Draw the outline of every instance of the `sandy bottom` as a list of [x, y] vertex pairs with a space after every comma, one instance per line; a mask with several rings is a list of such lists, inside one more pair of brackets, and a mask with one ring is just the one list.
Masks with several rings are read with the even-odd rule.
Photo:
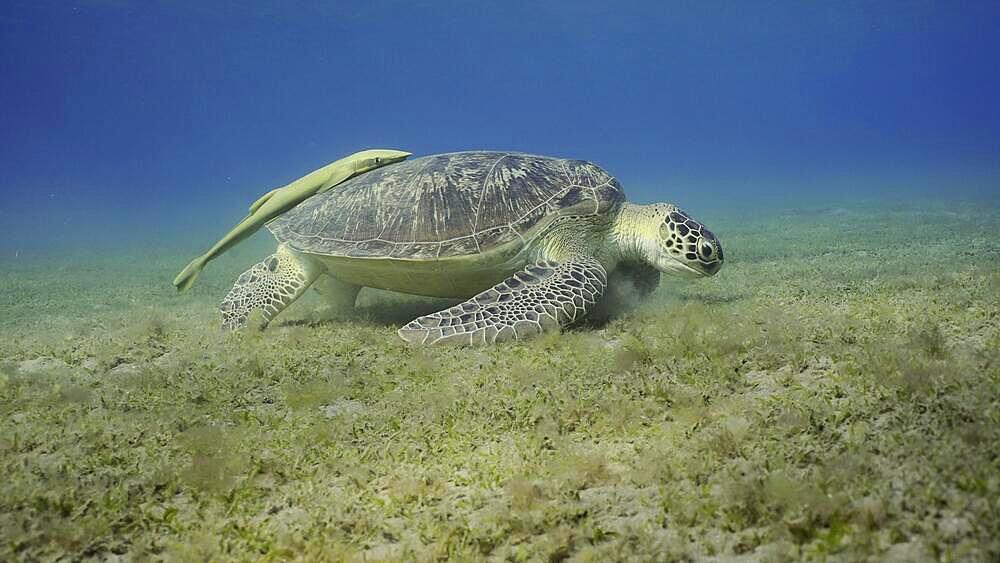
[[177, 296], [169, 282], [190, 257], [190, 248], [0, 263], [0, 559], [319, 559], [712, 560], [1000, 560], [1000, 210], [943, 204], [901, 209], [826, 208], [774, 211], [770, 215], [703, 217], [722, 239], [728, 263], [716, 278], [695, 282], [665, 280], [653, 297], [604, 325], [586, 326], [527, 342], [479, 349], [412, 349], [394, 335], [400, 324], [451, 302], [366, 292], [355, 317], [332, 320], [315, 296], [297, 303], [264, 333], [221, 333], [215, 306], [238, 273], [267, 253], [259, 241], [215, 262], [189, 294]]

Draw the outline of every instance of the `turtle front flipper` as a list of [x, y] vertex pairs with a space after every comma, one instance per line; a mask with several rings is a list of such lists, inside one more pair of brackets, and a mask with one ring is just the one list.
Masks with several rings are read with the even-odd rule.
[[316, 278], [323, 273], [323, 269], [308, 259], [304, 260], [282, 244], [276, 252], [240, 275], [233, 287], [219, 306], [223, 316], [223, 327], [234, 330], [245, 327], [253, 314], [259, 310], [261, 316], [260, 320], [253, 323], [262, 330], [272, 319], [304, 293]]
[[459, 344], [491, 343], [511, 339], [520, 339], [565, 326], [581, 319], [601, 299], [607, 284], [607, 273], [600, 263], [590, 257], [578, 256], [562, 262], [539, 261], [493, 287], [454, 307], [417, 318], [397, 331], [403, 339], [416, 344], [454, 343]]

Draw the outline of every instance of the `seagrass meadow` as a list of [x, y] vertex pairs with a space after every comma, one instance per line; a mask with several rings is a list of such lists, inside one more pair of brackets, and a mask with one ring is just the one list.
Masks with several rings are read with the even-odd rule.
[[1000, 210], [992, 205], [912, 203], [765, 209], [753, 214], [692, 209], [723, 241], [727, 262], [717, 277], [693, 282], [665, 278], [652, 297], [606, 321], [527, 341], [480, 348], [412, 348], [395, 335], [400, 324], [441, 307], [442, 301], [364, 290], [356, 316], [332, 319], [315, 295], [296, 303], [264, 332], [221, 332], [216, 305], [239, 273], [270, 251], [264, 236], [214, 262], [191, 293], [178, 296], [169, 281], [193, 253], [190, 247], [86, 255], [4, 258], [0, 270], [0, 560], [300, 560], [845, 561], [997, 561], [1000, 551]]

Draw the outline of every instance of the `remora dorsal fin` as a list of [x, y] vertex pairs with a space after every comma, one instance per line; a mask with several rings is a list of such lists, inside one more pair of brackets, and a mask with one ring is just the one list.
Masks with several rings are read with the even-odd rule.
[[267, 201], [277, 192], [283, 188], [278, 187], [272, 190], [263, 195], [259, 198], [250, 206], [249, 211], [251, 215], [255, 212]]

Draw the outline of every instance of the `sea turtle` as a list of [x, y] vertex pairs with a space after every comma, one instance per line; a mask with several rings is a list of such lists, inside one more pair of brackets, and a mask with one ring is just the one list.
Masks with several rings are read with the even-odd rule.
[[578, 321], [593, 309], [620, 272], [647, 291], [655, 287], [661, 272], [687, 277], [713, 276], [723, 265], [722, 247], [713, 233], [671, 203], [638, 205], [626, 202], [621, 184], [601, 168], [589, 162], [518, 153], [477, 151], [431, 155], [392, 164], [353, 178], [324, 193], [309, 198], [267, 225], [280, 244], [275, 253], [242, 274], [220, 306], [226, 328], [245, 327], [253, 311], [262, 312], [262, 327], [312, 286], [336, 305], [350, 308], [362, 286], [412, 294], [467, 299], [461, 304], [412, 320], [397, 332], [403, 339], [416, 344], [452, 343], [473, 344], [521, 338]]

